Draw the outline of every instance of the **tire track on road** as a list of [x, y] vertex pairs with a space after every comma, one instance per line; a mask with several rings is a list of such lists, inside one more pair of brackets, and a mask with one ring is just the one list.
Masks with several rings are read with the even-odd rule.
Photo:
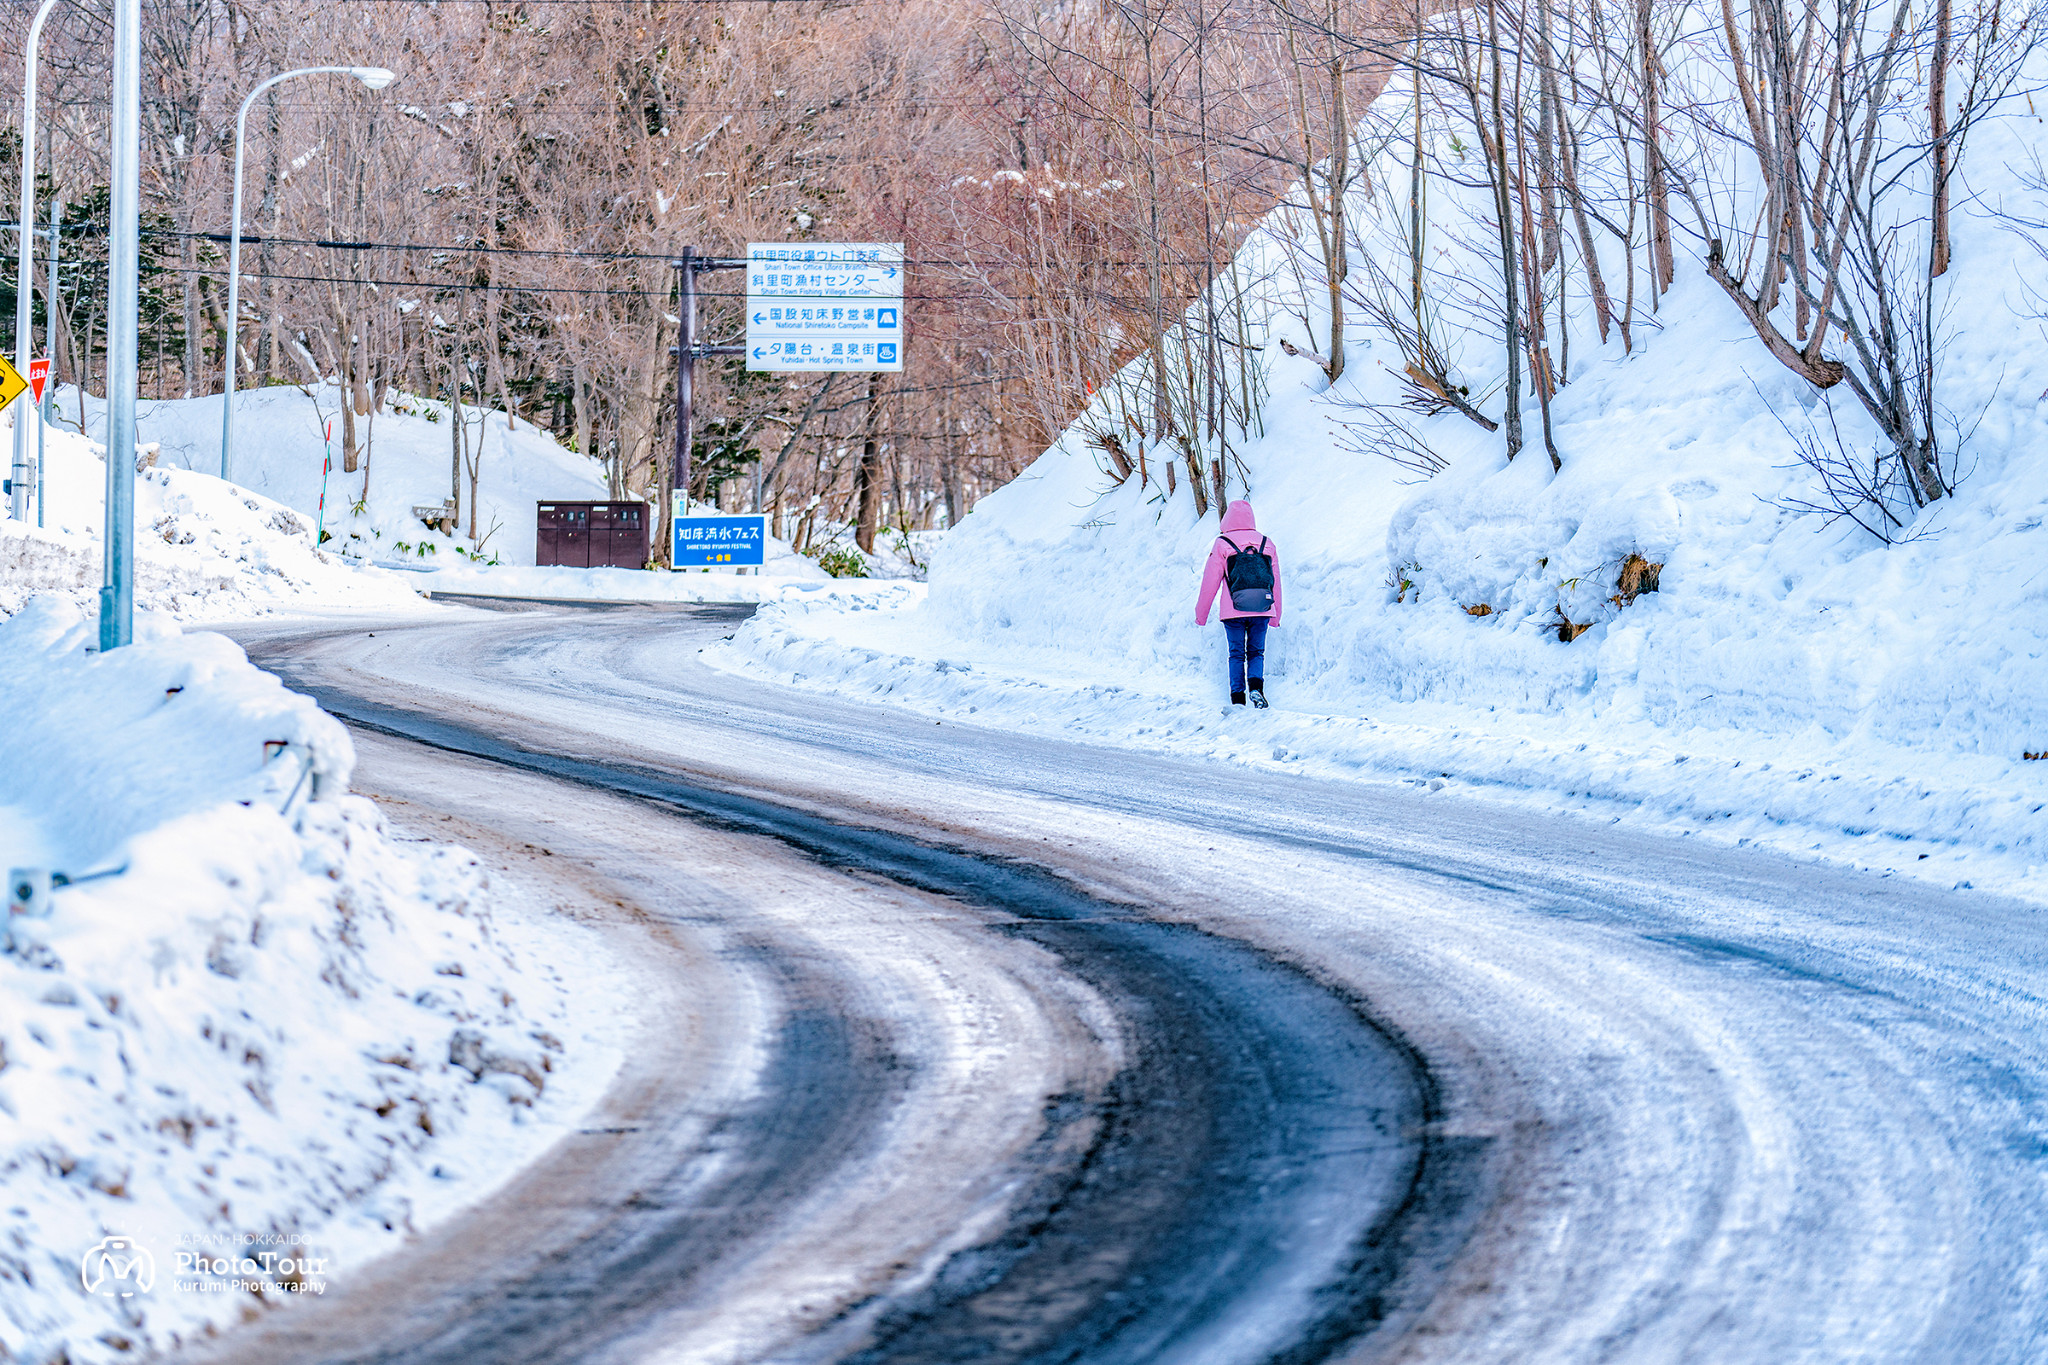
[[[853, 1310], [777, 1360], [846, 1359], [865, 1365], [968, 1362], [1322, 1361], [1355, 1344], [1404, 1304], [1412, 1310], [1456, 1247], [1485, 1141], [1436, 1137], [1434, 1084], [1417, 1055], [1353, 996], [1243, 942], [1149, 917], [1144, 907], [1097, 898], [1041, 867], [791, 807], [634, 761], [550, 752], [481, 727], [339, 688], [288, 645], [260, 660], [354, 727], [638, 800], [724, 831], [771, 838], [824, 865], [969, 904], [989, 913], [992, 932], [1038, 945], [1109, 1001], [1125, 1034], [1127, 1063], [1102, 1095], [1055, 1097], [1003, 1229]], [[475, 1308], [478, 1324], [451, 1325], [438, 1344], [373, 1358], [406, 1362], [619, 1359], [576, 1327], [598, 1315], [617, 1340], [641, 1286], [734, 1250], [693, 1236], [686, 1209], [672, 1226], [620, 1238], [616, 1283], [601, 1262], [583, 1267], [569, 1289], [554, 1281]]]

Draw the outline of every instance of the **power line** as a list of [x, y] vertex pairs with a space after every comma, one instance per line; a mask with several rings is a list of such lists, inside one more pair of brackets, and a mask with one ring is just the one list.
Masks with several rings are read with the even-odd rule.
[[[656, 105], [662, 113], [766, 113], [800, 118], [865, 109], [904, 108], [937, 110], [994, 109], [1011, 102], [1006, 99], [940, 101], [913, 97], [888, 100], [856, 98], [812, 104], [773, 103], [742, 105], [660, 103], [656, 101], [546, 101], [525, 106], [530, 113], [544, 114], [562, 111], [611, 112]], [[362, 109], [361, 103], [313, 99], [279, 100], [277, 109], [320, 112]], [[406, 105], [393, 101], [390, 106], [411, 119], [459, 121], [467, 117], [442, 108]], [[111, 107], [109, 98], [95, 96], [55, 97], [50, 102], [62, 108], [103, 110]], [[144, 99], [143, 109], [183, 111], [185, 106], [175, 101]], [[480, 96], [469, 112], [491, 111], [502, 106], [502, 102]]]
[[[455, 290], [496, 290], [513, 293], [672, 298], [676, 291], [672, 288], [657, 290], [607, 288], [592, 286], [568, 287], [448, 280], [409, 280], [365, 279], [343, 276], [288, 274], [246, 270], [241, 272], [245, 279], [273, 280], [290, 282], [352, 284], [399, 289], [414, 289], [431, 293]], [[157, 268], [156, 273], [201, 276], [221, 278], [223, 270], [172, 265]]]
[[[269, 237], [244, 233], [240, 239], [244, 247], [263, 243], [351, 251], [387, 250], [447, 254], [470, 253], [566, 259], [672, 261], [678, 259], [679, 252], [634, 252], [567, 249], [539, 249], [447, 244], [434, 244]], [[1104, 267], [1129, 268], [1155, 264], [1150, 259], [1099, 259], [1060, 264], [1015, 263], [998, 265], [933, 258], [905, 258], [903, 265], [937, 268], [1006, 271], [1033, 270], [1075, 270]], [[142, 229], [142, 236], [176, 239], [189, 238], [224, 243], [231, 241], [226, 232], [161, 229]], [[1229, 258], [1186, 257], [1161, 257], [1157, 264], [1219, 267], [1229, 264]], [[726, 297], [715, 293], [701, 293], [700, 297]], [[779, 244], [794, 247], [806, 245], [800, 242]]]
[[[244, 246], [268, 244], [350, 251], [388, 250], [445, 254], [467, 253], [598, 260], [674, 260], [676, 253], [661, 253], [515, 248], [474, 245], [432, 244], [269, 237], [245, 233], [239, 238]], [[231, 234], [217, 231], [190, 231], [166, 229], [144, 229], [143, 236], [179, 239], [187, 238], [224, 243], [231, 241]]]
[[358, 0], [358, 3], [376, 3], [413, 6], [430, 9], [458, 4], [494, 6], [509, 12], [527, 8], [561, 6], [590, 8], [611, 6], [656, 10], [666, 7], [714, 7], [737, 4], [784, 5], [815, 5], [827, 11], [835, 11], [872, 4], [889, 4], [892, 0]]
[[[495, 290], [511, 294], [566, 295], [584, 297], [635, 297], [668, 300], [675, 297], [674, 289], [630, 289], [589, 286], [550, 286], [462, 280], [391, 280], [244, 270], [243, 278], [301, 283], [350, 284], [434, 294], [458, 290], [483, 291]], [[905, 303], [941, 303], [984, 302], [995, 299], [1005, 302], [1029, 302], [1039, 297], [978, 290], [969, 292], [904, 294]], [[217, 269], [168, 265], [150, 268], [151, 275], [193, 275], [219, 279], [223, 272]], [[1095, 300], [1137, 308], [1148, 302], [1143, 297], [1098, 293], [1089, 296]], [[742, 292], [710, 292], [699, 290], [698, 300], [715, 299], [746, 300], [749, 296]]]

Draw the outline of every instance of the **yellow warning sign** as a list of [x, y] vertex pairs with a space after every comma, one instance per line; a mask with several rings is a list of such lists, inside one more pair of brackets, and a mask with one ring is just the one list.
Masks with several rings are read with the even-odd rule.
[[30, 387], [29, 382], [4, 356], [0, 356], [0, 410], [3, 410]]

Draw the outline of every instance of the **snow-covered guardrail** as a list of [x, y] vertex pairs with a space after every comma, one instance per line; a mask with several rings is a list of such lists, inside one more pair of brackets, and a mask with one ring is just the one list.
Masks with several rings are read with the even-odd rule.
[[[341, 724], [252, 665], [229, 639], [144, 622], [139, 643], [104, 656], [90, 649], [90, 625], [68, 600], [46, 596], [0, 624], [0, 868], [14, 868], [0, 972], [0, 1183], [8, 1190], [5, 1250], [0, 1250], [0, 1356], [10, 1359], [126, 1360], [209, 1322], [230, 1324], [251, 1304], [311, 1292], [417, 1225], [415, 1206], [458, 1172], [505, 1173], [549, 1120], [571, 1030], [562, 985], [529, 972], [492, 927], [484, 870], [462, 849], [393, 838], [372, 802], [348, 793], [354, 745]], [[286, 1248], [267, 1263], [248, 1248]]]

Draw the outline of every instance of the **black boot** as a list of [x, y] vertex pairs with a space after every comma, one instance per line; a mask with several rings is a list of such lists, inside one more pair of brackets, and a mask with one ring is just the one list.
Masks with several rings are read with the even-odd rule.
[[1248, 679], [1251, 704], [1258, 709], [1267, 709], [1268, 703], [1264, 693], [1263, 678], [1255, 677]]
[[1230, 694], [1231, 703], [1235, 705], [1244, 705], [1246, 702], [1246, 693], [1242, 691], [1235, 691]]

